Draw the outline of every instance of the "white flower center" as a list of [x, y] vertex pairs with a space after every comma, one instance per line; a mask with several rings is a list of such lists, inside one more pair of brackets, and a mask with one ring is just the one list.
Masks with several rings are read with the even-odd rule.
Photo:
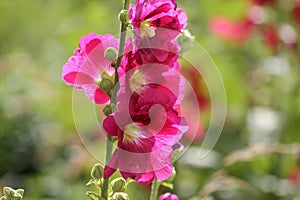
[[142, 86], [146, 85], [146, 83], [147, 83], [145, 78], [143, 77], [143, 73], [140, 71], [135, 72], [131, 77], [130, 80], [130, 87], [132, 91], [139, 92]]
[[145, 36], [150, 37], [150, 38], [155, 36], [155, 30], [151, 27], [151, 23], [150, 22], [145, 20], [145, 21], [142, 22], [140, 26], [140, 34], [143, 38]]
[[140, 128], [136, 123], [132, 123], [125, 126], [125, 127], [123, 139], [123, 142], [133, 142], [137, 140], [139, 138], [140, 134], [139, 135]]

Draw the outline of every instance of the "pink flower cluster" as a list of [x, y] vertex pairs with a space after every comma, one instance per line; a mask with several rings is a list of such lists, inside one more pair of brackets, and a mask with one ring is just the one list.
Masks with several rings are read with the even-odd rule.
[[[135, 38], [127, 38], [125, 45], [125, 51], [120, 66], [117, 71], [119, 79], [119, 88], [116, 96], [117, 106], [117, 111], [105, 118], [103, 122], [103, 129], [110, 135], [117, 139], [117, 147], [110, 161], [104, 170], [104, 178], [108, 178], [118, 169], [124, 178], [131, 178], [142, 184], [150, 184], [154, 178], [165, 181], [173, 172], [172, 159], [172, 154], [183, 134], [189, 129], [184, 119], [180, 114], [180, 107], [184, 94], [185, 80], [179, 73], [178, 52], [180, 48], [176, 41], [176, 39], [187, 24], [187, 18], [184, 11], [178, 8], [175, 0], [137, 0], [135, 5], [131, 5], [129, 15]], [[112, 62], [105, 58], [105, 51], [111, 47], [118, 49], [118, 39], [111, 35], [98, 35], [93, 33], [85, 36], [79, 41], [79, 47], [63, 68], [62, 77], [67, 84], [84, 91], [93, 103], [100, 104], [108, 103], [113, 92], [109, 93], [100, 88], [101, 81], [109, 79], [114, 83], [115, 69], [111, 66]]]
[[[242, 20], [234, 21], [222, 16], [216, 16], [211, 19], [209, 23], [209, 27], [212, 32], [217, 35], [229, 41], [237, 44], [242, 45], [252, 36], [256, 33], [260, 38], [259, 34], [263, 33], [262, 34], [265, 45], [271, 52], [276, 53], [279, 49], [281, 44], [285, 44], [294, 48], [297, 48], [297, 38], [296, 27], [291, 26], [295, 22], [300, 23], [300, 0], [294, 0], [293, 4], [288, 12], [289, 12], [291, 24], [286, 24], [286, 22], [277, 22], [284, 25], [279, 26], [272, 21], [268, 22], [269, 16], [277, 13], [285, 12], [287, 11], [282, 9], [277, 0], [249, 0], [249, 6], [248, 11]], [[280, 15], [275, 17], [279, 19]], [[267, 13], [271, 11], [273, 13]], [[265, 7], [269, 6], [269, 8]]]

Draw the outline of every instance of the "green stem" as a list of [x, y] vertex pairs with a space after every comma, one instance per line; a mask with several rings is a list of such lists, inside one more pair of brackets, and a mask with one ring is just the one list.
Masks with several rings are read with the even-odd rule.
[[[112, 136], [111, 137], [108, 133], [107, 135], [106, 144], [105, 161], [105, 165], [107, 165], [111, 158], [113, 149], [113, 145]], [[109, 183], [109, 177], [108, 179], [104, 179], [103, 184], [103, 190], [100, 192], [102, 192], [101, 196], [106, 199], [108, 199], [108, 195]]]
[[[117, 67], [115, 68], [118, 68], [120, 66], [122, 58], [123, 58], [124, 49], [126, 37], [128, 24], [127, 23], [125, 24], [126, 23], [121, 23], [120, 30], [120, 40], [118, 54]], [[123, 3], [123, 10], [127, 10], [128, 12], [130, 4], [130, 0], [124, 0]]]
[[154, 179], [152, 183], [150, 198], [150, 200], [157, 200], [158, 196], [158, 191], [160, 184], [157, 179]]
[[[113, 109], [117, 108], [116, 107], [116, 96], [117, 92], [119, 89], [119, 79], [117, 70], [121, 63], [123, 57], [125, 44], [127, 32], [128, 24], [124, 23], [121, 23], [120, 28], [120, 36], [119, 40], [120, 40], [118, 51], [117, 65], [115, 67], [115, 79], [114, 83], [115, 87], [112, 97], [111, 101], [112, 103], [113, 112], [117, 111]], [[130, 2], [130, 0], [123, 0], [123, 10], [129, 10]]]
[[[121, 63], [121, 61], [123, 57], [124, 50], [126, 37], [128, 24], [122, 23], [121, 22], [120, 35], [120, 40], [118, 54], [117, 64], [115, 67], [115, 78], [114, 83], [115, 87], [114, 92], [111, 99], [111, 103], [110, 103], [113, 110], [113, 112], [115, 112], [116, 104], [116, 94], [119, 89], [119, 79], [117, 70]], [[105, 164], [106, 166], [109, 162], [111, 158], [113, 149], [113, 140], [112, 136], [108, 135], [107, 134], [106, 147], [106, 151]], [[109, 177], [108, 179], [104, 179], [103, 186], [102, 197], [107, 200], [108, 199], [108, 195], [109, 183], [110, 182]], [[123, 0], [123, 10], [128, 10], [130, 5], [130, 0]]]

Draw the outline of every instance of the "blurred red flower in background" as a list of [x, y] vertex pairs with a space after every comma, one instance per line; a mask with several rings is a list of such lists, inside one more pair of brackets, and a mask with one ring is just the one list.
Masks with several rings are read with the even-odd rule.
[[296, 22], [300, 24], [300, 0], [297, 0], [295, 6], [292, 11], [293, 18], [294, 18]]
[[261, 5], [265, 5], [269, 4], [270, 5], [276, 3], [277, 0], [249, 0], [254, 4]]
[[289, 179], [292, 183], [296, 185], [300, 184], [300, 166], [299, 166], [293, 170], [289, 175]]
[[264, 30], [264, 36], [265, 44], [268, 48], [274, 52], [276, 52], [278, 49], [280, 42], [279, 38], [278, 33], [277, 27], [270, 25], [272, 26], [266, 26]]

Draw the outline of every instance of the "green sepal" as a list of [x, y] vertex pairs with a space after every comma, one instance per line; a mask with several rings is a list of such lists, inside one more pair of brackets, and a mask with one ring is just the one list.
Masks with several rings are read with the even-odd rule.
[[91, 173], [91, 177], [95, 179], [101, 179], [103, 177], [103, 173], [104, 167], [101, 165], [103, 164], [97, 163], [93, 166]]
[[111, 182], [112, 187], [112, 191], [115, 192], [125, 192], [126, 182], [126, 180], [124, 178], [120, 177], [115, 179]]
[[103, 198], [99, 195], [94, 192], [90, 191], [87, 191], [86, 194], [90, 200], [106, 200]]
[[174, 189], [174, 187], [173, 183], [165, 182], [161, 182], [161, 186], [162, 184], [163, 186], [172, 190]]

